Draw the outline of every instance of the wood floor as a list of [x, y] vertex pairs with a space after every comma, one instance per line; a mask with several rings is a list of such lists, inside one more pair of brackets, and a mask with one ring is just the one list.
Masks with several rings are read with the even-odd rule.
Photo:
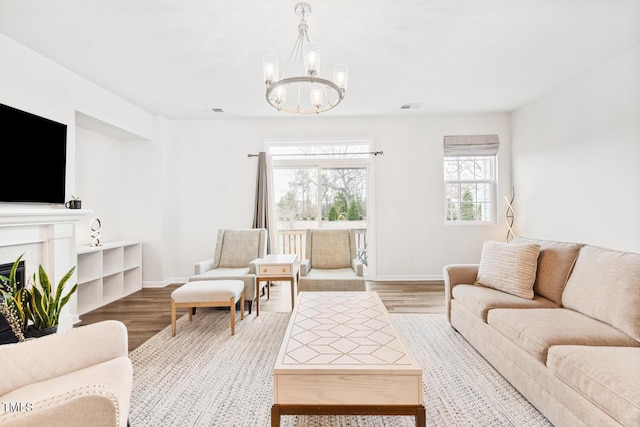
[[[145, 341], [170, 324], [170, 293], [181, 285], [177, 284], [158, 289], [144, 289], [91, 312], [81, 315], [81, 321], [75, 327], [110, 319], [122, 321], [127, 327], [129, 336], [129, 351], [133, 350]], [[437, 282], [367, 282], [367, 290], [378, 292], [389, 313], [444, 313], [444, 283]], [[291, 310], [291, 299], [290, 284], [286, 282], [276, 282], [271, 286], [270, 299], [263, 295], [260, 300], [260, 311], [286, 312]], [[186, 309], [177, 310], [178, 317], [186, 313]]]

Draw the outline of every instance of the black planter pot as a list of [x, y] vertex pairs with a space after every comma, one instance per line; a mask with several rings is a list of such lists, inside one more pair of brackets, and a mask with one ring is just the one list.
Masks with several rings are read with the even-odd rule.
[[0, 345], [4, 344], [17, 343], [18, 341], [17, 337], [14, 334], [11, 330], [7, 330], [0, 333]]
[[30, 338], [36, 338], [41, 337], [47, 335], [53, 334], [57, 332], [58, 325], [49, 328], [41, 329], [36, 329], [28, 328], [25, 334], [25, 339]]

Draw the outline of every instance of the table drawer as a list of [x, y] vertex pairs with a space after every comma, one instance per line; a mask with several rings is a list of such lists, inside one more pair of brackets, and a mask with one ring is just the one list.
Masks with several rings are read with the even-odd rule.
[[259, 265], [259, 276], [263, 277], [264, 276], [284, 276], [292, 274], [292, 265]]

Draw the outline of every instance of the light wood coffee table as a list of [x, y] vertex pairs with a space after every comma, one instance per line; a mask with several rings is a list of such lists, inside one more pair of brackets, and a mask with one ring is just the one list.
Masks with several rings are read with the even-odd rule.
[[280, 415], [406, 415], [415, 416], [416, 427], [426, 426], [425, 408], [423, 404], [422, 369], [391, 320], [388, 313], [376, 292], [300, 292], [274, 367], [274, 402], [271, 412], [271, 426], [280, 426]]

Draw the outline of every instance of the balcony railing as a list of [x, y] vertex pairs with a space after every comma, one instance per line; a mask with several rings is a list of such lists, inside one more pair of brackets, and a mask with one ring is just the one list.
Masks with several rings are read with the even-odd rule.
[[[298, 260], [303, 260], [306, 249], [306, 229], [286, 229], [286, 230], [277, 230], [277, 253], [286, 254], [294, 254], [298, 255]], [[354, 229], [356, 241], [356, 251], [357, 257], [363, 264], [367, 265], [368, 261], [367, 250], [367, 230], [364, 228], [357, 228], [359, 229]]]

